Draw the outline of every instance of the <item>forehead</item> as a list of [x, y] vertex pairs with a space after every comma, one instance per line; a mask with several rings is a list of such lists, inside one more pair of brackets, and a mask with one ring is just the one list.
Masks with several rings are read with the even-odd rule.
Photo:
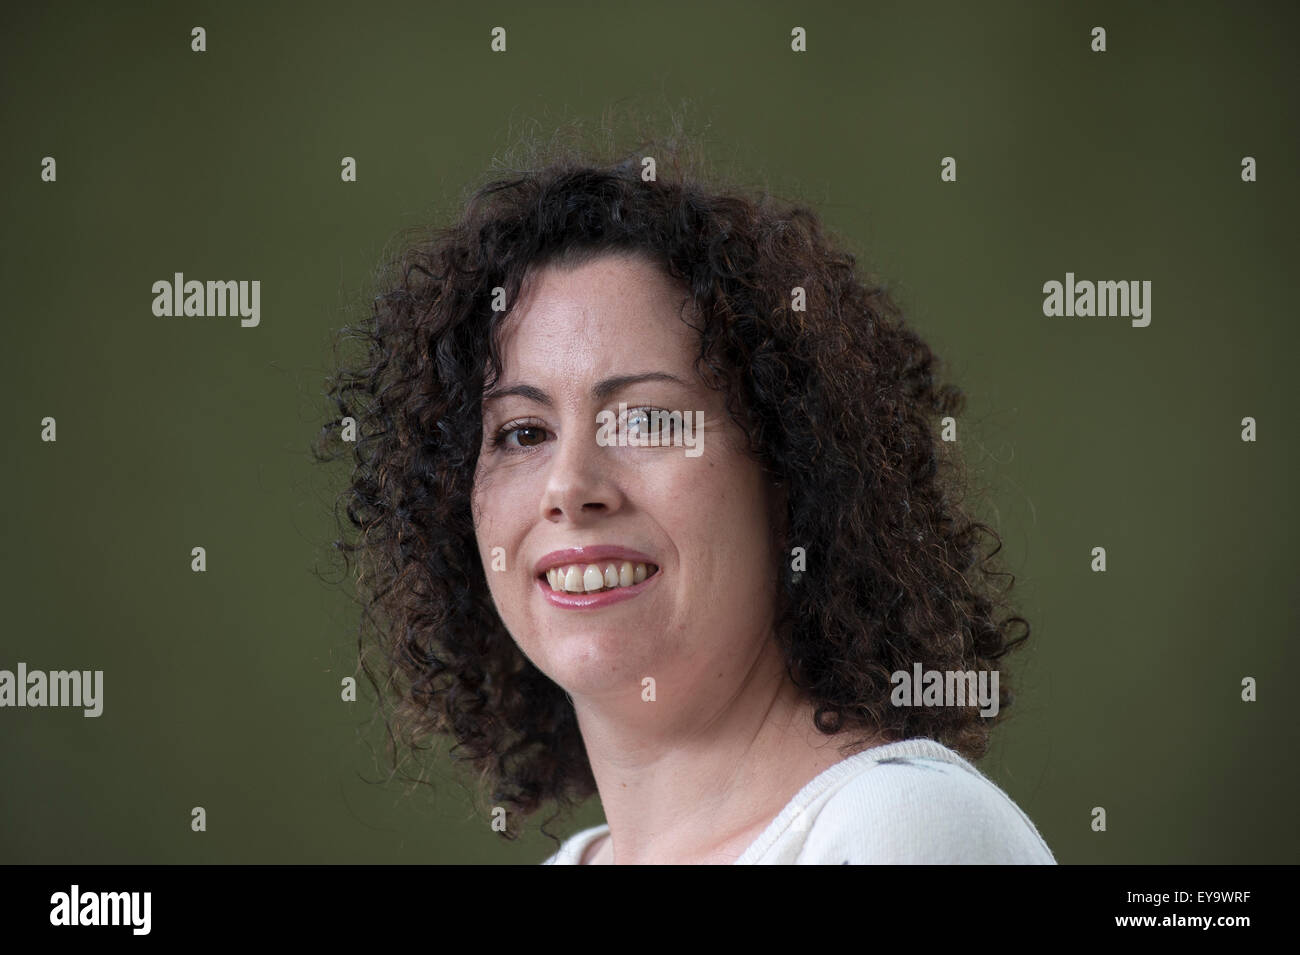
[[673, 372], [684, 372], [692, 366], [697, 352], [698, 334], [681, 319], [688, 292], [657, 265], [639, 256], [609, 255], [575, 266], [547, 266], [530, 273], [501, 327], [502, 384], [526, 378], [573, 379], [639, 371], [654, 367]]

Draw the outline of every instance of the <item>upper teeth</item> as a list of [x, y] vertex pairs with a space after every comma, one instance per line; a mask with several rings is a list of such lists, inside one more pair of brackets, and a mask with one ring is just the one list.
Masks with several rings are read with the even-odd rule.
[[601, 564], [575, 564], [552, 568], [546, 572], [547, 579], [553, 591], [588, 592], [609, 588], [626, 587], [643, 581], [658, 568], [652, 564], [625, 562], [608, 562]]

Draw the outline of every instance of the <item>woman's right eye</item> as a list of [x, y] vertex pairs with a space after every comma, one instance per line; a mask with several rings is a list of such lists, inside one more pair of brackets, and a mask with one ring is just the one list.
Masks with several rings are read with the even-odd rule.
[[512, 433], [517, 434], [519, 438], [520, 445], [527, 447], [542, 443], [544, 440], [544, 433], [543, 429], [530, 426], [515, 429]]
[[[507, 451], [516, 451], [538, 446], [545, 441], [547, 430], [539, 425], [527, 422], [511, 421], [498, 430], [492, 437], [492, 447], [497, 448], [504, 446]], [[512, 436], [518, 436], [517, 443], [511, 440]]]

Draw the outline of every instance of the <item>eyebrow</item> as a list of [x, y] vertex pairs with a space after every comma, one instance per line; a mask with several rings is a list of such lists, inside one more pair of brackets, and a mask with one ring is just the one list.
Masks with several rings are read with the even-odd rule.
[[[686, 386], [685, 382], [670, 374], [663, 372], [648, 372], [636, 374], [615, 376], [601, 380], [590, 390], [596, 400], [603, 400], [627, 386], [650, 381], [666, 381]], [[483, 403], [510, 396], [520, 396], [549, 407], [553, 404], [550, 396], [540, 389], [526, 384], [520, 384], [508, 388], [491, 391], [483, 397]]]

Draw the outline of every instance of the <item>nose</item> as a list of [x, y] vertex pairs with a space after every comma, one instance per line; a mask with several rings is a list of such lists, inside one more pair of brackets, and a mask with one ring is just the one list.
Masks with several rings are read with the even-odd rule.
[[542, 517], [547, 521], [580, 523], [616, 511], [621, 506], [622, 498], [614, 469], [605, 450], [598, 445], [594, 428], [568, 428], [567, 433], [558, 437], [548, 463], [540, 504]]

